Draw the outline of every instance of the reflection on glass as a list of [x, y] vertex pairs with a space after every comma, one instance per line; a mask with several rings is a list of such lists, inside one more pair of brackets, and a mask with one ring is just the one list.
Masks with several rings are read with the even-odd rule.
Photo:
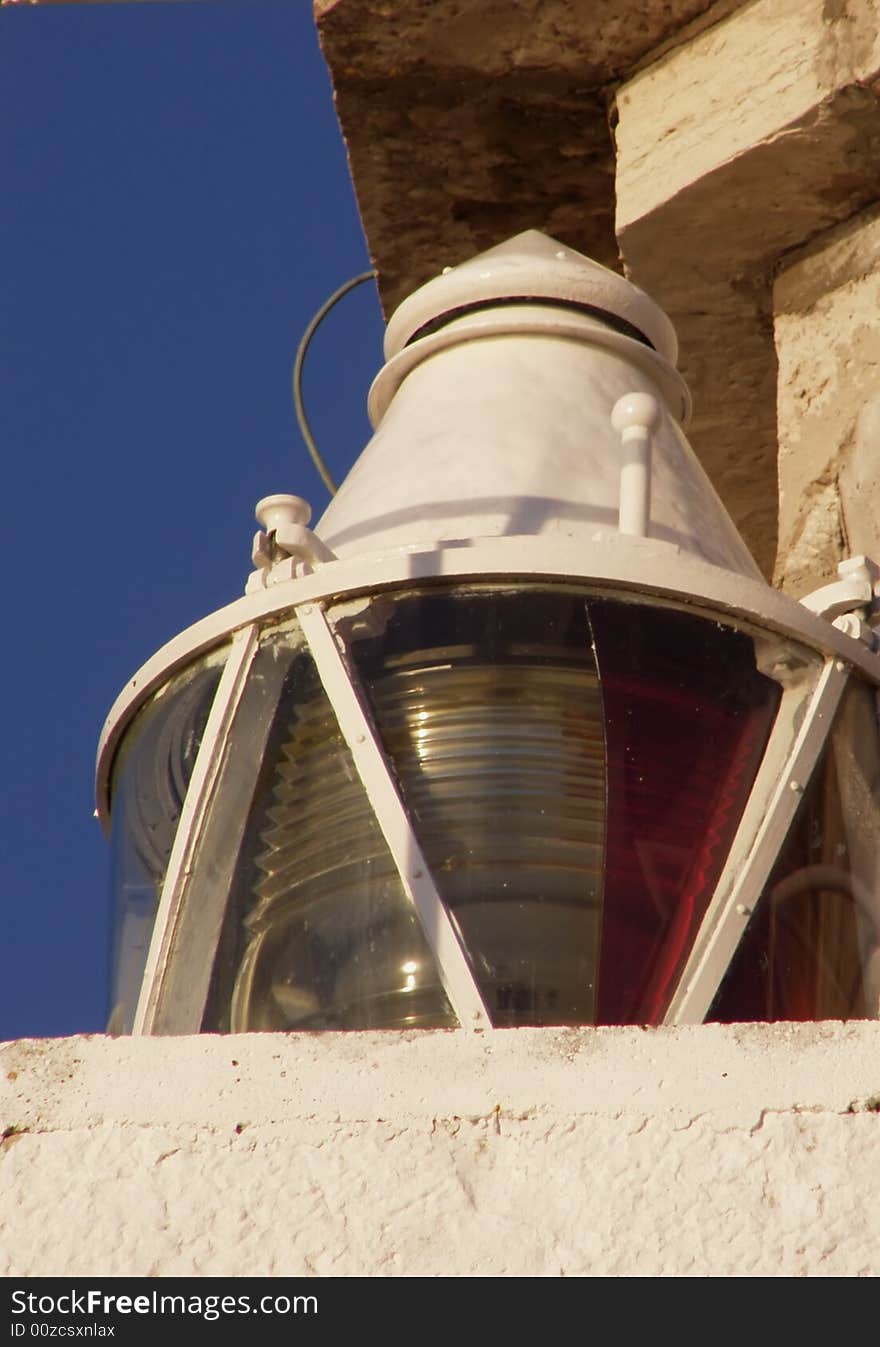
[[745, 633], [692, 614], [668, 608], [593, 599], [590, 612], [604, 701], [609, 801], [603, 932], [600, 979], [600, 1018], [603, 1023], [660, 1023], [716, 886], [754, 782], [781, 699], [781, 687], [756, 669], [754, 640]]
[[[260, 677], [260, 661], [280, 664], [283, 677], [262, 777], [257, 788], [240, 863], [233, 884], [230, 918], [224, 935], [205, 1027], [234, 1031], [445, 1027], [457, 1024], [439, 981], [434, 961], [414, 909], [405, 892], [310, 657], [289, 639], [267, 637], [253, 673]], [[240, 714], [247, 716], [247, 693]]]
[[565, 588], [473, 586], [413, 592], [337, 614], [337, 629], [350, 648], [417, 835], [496, 1025], [659, 1022], [701, 921], [743, 810], [778, 706], [779, 687], [757, 671], [751, 637], [690, 613], [596, 598]]
[[470, 592], [415, 594], [397, 600], [381, 633], [354, 635], [353, 651], [416, 832], [444, 900], [458, 926], [495, 1024], [592, 1022], [595, 1012], [595, 971], [600, 922], [605, 803], [601, 698], [583, 602], [567, 594]]
[[115, 760], [111, 785], [112, 888], [114, 903], [111, 967], [111, 1012], [108, 1031], [124, 1033], [131, 1029], [161, 890], [185, 796], [226, 654], [216, 654], [185, 671], [154, 695], [129, 726]]
[[[417, 839], [496, 1026], [661, 1022], [725, 864], [776, 716], [782, 689], [752, 634], [679, 608], [597, 596], [574, 586], [483, 584], [424, 587], [338, 605], [329, 614], [382, 743]], [[356, 1029], [455, 1025], [426, 936], [405, 891], [302, 636], [289, 632], [265, 634], [232, 728], [208, 824], [226, 840], [199, 850], [191, 888], [205, 913], [215, 894], [230, 895], [202, 1026], [210, 1030]], [[788, 671], [817, 663], [810, 655], [775, 640], [765, 643]]]
[[880, 995], [880, 761], [875, 690], [857, 682], [847, 690], [827, 748], [814, 773], [773, 872], [707, 1018], [722, 1022], [878, 1018]]

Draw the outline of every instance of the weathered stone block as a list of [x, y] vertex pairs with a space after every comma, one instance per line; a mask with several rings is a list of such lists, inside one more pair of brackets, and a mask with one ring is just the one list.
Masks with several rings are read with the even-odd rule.
[[777, 580], [786, 588], [799, 595], [835, 577], [837, 562], [846, 556], [863, 553], [880, 558], [880, 361], [880, 211], [874, 208], [819, 238], [781, 270], [774, 287], [775, 329], [779, 369], [778, 415], [780, 510], [780, 557]]
[[[875, 200], [880, 149], [880, 32], [874, 0], [830, 4], [820, 0], [756, 0], [675, 48], [634, 76], [617, 92], [617, 232], [628, 273], [666, 308], [679, 331], [682, 370], [696, 397], [691, 440], [763, 569], [771, 574], [776, 547], [776, 368], [772, 334], [771, 279], [781, 256]], [[788, 576], [782, 561], [776, 573]]]
[[[656, 214], [666, 203], [760, 148], [764, 152], [742, 184], [754, 189], [746, 200], [725, 193], [725, 179], [716, 182], [716, 223], [726, 217], [726, 252], [751, 270], [758, 258], [772, 259], [784, 239], [801, 241], [816, 228], [805, 229], [794, 197], [804, 196], [803, 206], [827, 225], [867, 199], [876, 189], [875, 164], [878, 127], [877, 83], [880, 78], [880, 28], [875, 0], [762, 0], [745, 6], [634, 76], [617, 92], [618, 228], [624, 230], [637, 219]], [[827, 114], [837, 126], [837, 163], [826, 163], [822, 142], [834, 133]], [[823, 162], [814, 164], [812, 173], [803, 171], [811, 154]], [[764, 187], [759, 209], [755, 188]], [[860, 139], [869, 131], [869, 145]]]
[[609, 266], [619, 265], [613, 225], [615, 156], [607, 121], [607, 87], [687, 22], [717, 7], [702, 0], [459, 0], [316, 0], [315, 10], [323, 51], [332, 73], [339, 116], [368, 243], [380, 274], [380, 291], [387, 313], [408, 293], [437, 272], [526, 229], [536, 227]]

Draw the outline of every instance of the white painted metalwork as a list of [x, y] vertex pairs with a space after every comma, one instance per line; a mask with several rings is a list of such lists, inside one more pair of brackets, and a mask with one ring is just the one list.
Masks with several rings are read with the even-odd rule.
[[251, 663], [258, 645], [258, 627], [250, 626], [239, 632], [233, 640], [208, 718], [187, 791], [166, 872], [143, 977], [142, 986], [132, 1032], [136, 1035], [151, 1033], [161, 987], [173, 945], [195, 851], [223, 758], [222, 752], [234, 714], [243, 693]]
[[621, 320], [672, 365], [677, 361], [678, 345], [675, 329], [665, 312], [643, 291], [622, 276], [537, 230], [527, 230], [453, 267], [448, 267], [402, 302], [390, 318], [385, 339], [386, 360], [413, 343], [422, 329], [442, 315], [446, 317], [464, 308], [489, 307], [500, 300], [545, 298], [568, 306], [587, 308]]
[[577, 546], [542, 537], [510, 537], [415, 551], [402, 550], [327, 563], [313, 573], [251, 593], [193, 625], [158, 651], [126, 685], [110, 711], [99, 742], [96, 785], [98, 813], [106, 828], [109, 820], [109, 779], [114, 753], [127, 724], [144, 701], [175, 672], [246, 625], [276, 622], [301, 603], [341, 599], [426, 580], [542, 580], [582, 583], [607, 593], [641, 594], [648, 603], [655, 596], [725, 619], [741, 620], [801, 642], [824, 654], [845, 660], [874, 683], [880, 683], [880, 658], [862, 643], [767, 584], [702, 562], [659, 539], [628, 539], [611, 530], [597, 530], [593, 540]]
[[434, 954], [443, 988], [462, 1027], [475, 1030], [491, 1029], [492, 1024], [449, 915], [439, 895], [405, 807], [399, 795], [370, 717], [364, 711], [323, 609], [319, 604], [307, 604], [297, 609], [300, 624], [321, 679], [400, 877], [405, 892], [414, 906], [428, 942]]
[[829, 620], [860, 610], [871, 611], [876, 605], [876, 594], [880, 586], [880, 569], [873, 560], [863, 555], [858, 555], [840, 562], [837, 568], [839, 579], [808, 594], [800, 600], [806, 607]]
[[[307, 503], [290, 495], [264, 498], [247, 596], [189, 628], [150, 660], [116, 700], [99, 746], [97, 790], [100, 816], [107, 824], [112, 761], [126, 728], [144, 701], [179, 669], [232, 636], [232, 648], [206, 727], [171, 853], [134, 1030], [150, 1033], [187, 896], [188, 878], [260, 631], [296, 615], [404, 886], [427, 934], [449, 999], [463, 1026], [488, 1029], [490, 1020], [455, 928], [430, 875], [376, 734], [323, 606], [433, 581], [576, 584], [591, 593], [665, 604], [806, 645], [827, 661], [812, 696], [796, 680], [785, 686], [781, 708], [737, 835], [667, 1018], [672, 1023], [704, 1018], [792, 820], [802, 787], [815, 766], [850, 671], [880, 685], [874, 633], [865, 624], [877, 584], [877, 567], [857, 557], [834, 584], [800, 604], [767, 586], [681, 430], [691, 410], [688, 390], [675, 368], [677, 346], [673, 326], [653, 301], [618, 275], [532, 231], [441, 275], [398, 308], [385, 335], [387, 364], [374, 383], [368, 407], [377, 431], [312, 533]], [[201, 990], [184, 1016], [193, 1029]], [[210, 925], [217, 940], [216, 900]]]
[[771, 739], [728, 859], [663, 1023], [701, 1023], [707, 1014], [724, 975], [771, 872], [827, 738], [851, 670], [841, 661], [829, 659], [823, 668], [800, 725], [796, 728], [803, 701], [794, 688], [785, 692]]
[[[433, 359], [455, 347], [488, 338], [530, 337], [555, 338], [557, 350], [562, 340], [592, 345], [648, 379], [660, 392], [671, 413], [679, 424], [687, 426], [691, 413], [690, 393], [682, 377], [670, 362], [650, 346], [607, 325], [598, 318], [572, 309], [551, 306], [534, 297], [505, 309], [489, 308], [450, 317], [439, 330], [429, 332], [391, 355], [371, 386], [367, 405], [371, 423], [378, 428], [406, 378], [429, 358]], [[591, 386], [586, 401], [594, 390]]]
[[621, 436], [621, 459], [618, 530], [621, 535], [644, 537], [649, 531], [651, 496], [651, 467], [652, 439], [661, 419], [661, 406], [652, 395], [644, 393], [626, 394], [618, 400], [611, 412], [611, 425]]
[[[277, 494], [261, 498], [255, 508], [256, 519], [264, 527], [253, 537], [252, 558], [255, 569], [248, 581], [246, 592], [265, 587], [281, 578], [294, 579], [299, 566], [300, 571], [335, 560], [334, 554], [308, 526], [311, 516], [311, 506], [304, 498], [288, 494]], [[293, 563], [281, 577], [277, 573], [285, 560]]]
[[620, 276], [539, 234], [527, 234], [436, 279], [400, 307], [388, 327], [385, 366], [374, 382], [367, 405], [376, 431], [315, 529], [338, 556], [506, 536], [532, 535], [586, 544], [597, 529], [615, 529], [619, 502], [619, 440], [609, 420], [616, 401], [633, 392], [653, 398], [662, 411], [654, 434], [649, 533], [714, 564], [757, 579], [755, 564], [681, 430], [689, 415], [689, 393], [674, 365], [675, 341], [669, 322], [655, 304]]
[[[669, 546], [645, 540], [637, 547], [604, 546], [605, 560], [639, 562], [639, 591], [649, 602], [643, 575], [661, 561], [674, 572], [684, 566], [692, 585], [689, 595], [654, 585], [658, 598], [684, 600], [694, 610], [694, 570], [702, 572], [703, 612], [752, 621], [779, 632], [784, 618], [787, 634], [832, 653], [804, 712], [804, 695], [795, 688], [786, 689], [767, 750], [722, 875], [666, 1017], [666, 1023], [698, 1023], [704, 1018], [772, 867], [811, 772], [827, 738], [831, 720], [853, 666], [880, 684], [880, 660], [857, 640], [847, 637], [781, 594], [679, 556]], [[460, 1022], [470, 1028], [488, 1028], [491, 1021], [425, 861], [370, 721], [360, 703], [320, 602], [309, 598], [294, 609], [406, 891], [416, 909], [438, 964], [441, 980]], [[327, 570], [351, 571], [346, 563], [329, 563], [321, 572], [280, 587], [288, 602], [263, 605], [262, 623], [254, 622], [254, 594], [230, 608], [250, 611], [252, 622], [238, 631], [213, 705], [175, 839], [147, 963], [134, 1033], [151, 1032], [198, 837], [204, 824], [220, 758], [256, 647], [259, 627], [291, 613], [290, 599], [319, 587], [338, 599], [337, 586], [328, 586]], [[379, 571], [386, 585], [361, 579], [360, 592], [386, 588], [392, 573], [400, 584], [440, 573], [446, 580], [512, 578], [508, 545], [495, 543], [477, 560], [468, 549], [465, 569], [461, 549], [385, 560]], [[228, 634], [222, 623], [210, 639], [187, 640], [178, 658], [161, 662], [153, 679], [140, 680], [141, 696], [130, 700], [121, 724], [127, 723], [145, 697], [178, 666]], [[574, 576], [570, 565], [553, 577], [546, 567], [523, 566], [521, 557], [517, 572], [597, 586], [597, 575]], [[600, 587], [607, 594], [631, 592], [626, 565], [612, 567], [617, 584]], [[763, 612], [757, 614], [743, 600], [743, 591], [757, 590]], [[176, 1032], [198, 1032], [195, 1018]], [[210, 967], [213, 948], [202, 952]], [[499, 549], [505, 553], [506, 566], [499, 566]]]

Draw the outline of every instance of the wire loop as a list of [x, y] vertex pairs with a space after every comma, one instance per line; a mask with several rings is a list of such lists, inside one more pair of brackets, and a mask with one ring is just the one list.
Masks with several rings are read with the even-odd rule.
[[302, 375], [305, 359], [311, 340], [323, 320], [339, 300], [355, 287], [377, 277], [377, 272], [371, 269], [347, 281], [334, 292], [315, 314], [302, 336], [295, 359], [292, 377], [292, 387], [294, 403], [298, 424], [306, 446], [314, 464], [331, 496], [336, 495], [337, 487], [315, 442], [306, 413], [302, 393]]

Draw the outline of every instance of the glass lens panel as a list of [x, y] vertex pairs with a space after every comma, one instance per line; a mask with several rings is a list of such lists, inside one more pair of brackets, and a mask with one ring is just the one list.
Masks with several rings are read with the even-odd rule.
[[710, 901], [751, 790], [781, 697], [780, 686], [756, 670], [754, 639], [742, 632], [675, 609], [594, 599], [590, 611], [604, 704], [609, 798], [607, 851], [598, 1018], [602, 1023], [660, 1023]]
[[114, 763], [111, 786], [111, 817], [113, 920], [111, 978], [112, 1009], [108, 1027], [110, 1032], [126, 1033], [131, 1031], [161, 890], [185, 796], [226, 655], [225, 649], [181, 674], [153, 696], [128, 728]]
[[333, 619], [352, 654], [420, 842], [496, 1025], [657, 1022], [661, 1019], [730, 848], [779, 704], [780, 686], [757, 670], [752, 637], [691, 613], [590, 597], [573, 589], [487, 586], [419, 591], [337, 611]]
[[769, 881], [707, 1018], [720, 1022], [877, 1018], [880, 995], [880, 764], [875, 690], [856, 682], [846, 691], [828, 746], [815, 771]]
[[233, 881], [230, 914], [222, 939], [205, 1028], [238, 1031], [256, 1030], [353, 1029], [453, 1026], [457, 1023], [440, 984], [432, 956], [414, 910], [407, 897], [311, 659], [296, 636], [269, 637], [258, 655], [252, 678], [260, 679], [267, 664], [280, 673], [280, 688], [239, 863]]
[[373, 610], [373, 630], [344, 624], [385, 745], [434, 878], [460, 933], [496, 1025], [582, 1023], [593, 1021], [605, 822], [604, 752], [601, 699], [583, 599], [569, 592], [458, 592], [412, 594]]

